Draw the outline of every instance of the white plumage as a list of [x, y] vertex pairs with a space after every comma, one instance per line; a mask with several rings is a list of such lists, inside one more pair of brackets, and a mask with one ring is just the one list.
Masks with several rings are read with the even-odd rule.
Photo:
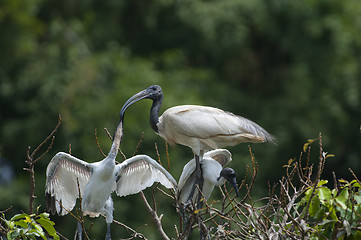
[[[79, 196], [77, 182], [78, 178], [80, 192], [82, 196], [82, 208], [85, 214], [95, 217], [101, 214], [108, 215], [112, 214], [106, 208], [105, 203], [110, 197], [110, 195], [114, 190], [118, 196], [126, 196], [131, 194], [135, 194], [146, 188], [151, 186], [155, 182], [159, 182], [167, 188], [171, 188], [176, 189], [176, 182], [172, 176], [159, 164], [153, 159], [146, 155], [138, 155], [128, 159], [123, 162], [112, 167], [105, 158], [102, 162], [88, 163], [66, 153], [59, 152], [52, 159], [47, 168], [46, 194], [55, 200], [53, 203], [49, 202], [49, 208], [61, 215], [69, 213], [60, 207], [60, 203], [66, 210], [71, 211], [75, 205], [76, 201]], [[113, 222], [110, 218], [106, 222]]]
[[247, 119], [217, 108], [204, 106], [192, 105], [183, 105], [170, 108], [159, 117], [159, 113], [163, 98], [163, 93], [161, 87], [157, 85], [153, 85], [129, 98], [123, 106], [120, 113], [123, 114], [129, 106], [138, 101], [144, 99], [151, 99], [153, 102], [150, 112], [150, 122], [152, 129], [170, 144], [179, 144], [187, 146], [191, 148], [195, 156], [196, 168], [195, 179], [191, 193], [194, 191], [196, 184], [200, 185], [202, 178], [199, 164], [205, 152], [209, 150], [235, 145], [244, 142], [252, 142], [256, 143], [269, 141], [276, 142], [275, 138], [259, 125]]
[[[77, 197], [79, 196], [77, 184], [77, 178], [79, 182], [79, 187], [81, 191], [81, 195], [84, 196], [84, 190], [86, 185], [89, 181], [91, 173], [89, 163], [83, 161], [67, 153], [59, 152], [54, 156], [50, 162], [47, 167], [46, 174], [47, 177], [45, 189], [46, 195], [53, 197], [59, 202], [47, 202], [49, 210], [53, 208], [53, 215], [56, 211], [60, 215], [64, 215], [68, 212], [61, 208], [60, 203], [65, 209], [72, 210], [75, 205]], [[52, 200], [49, 198], [47, 198], [47, 201]], [[51, 204], [55, 204], [52, 207]]]
[[265, 130], [257, 124], [247, 119], [222, 110], [217, 108], [205, 106], [191, 105], [182, 105], [167, 109], [159, 118], [159, 122], [157, 124], [159, 135], [172, 145], [176, 143], [190, 147], [196, 155], [201, 155], [201, 150], [205, 151], [219, 148], [227, 146], [233, 146], [243, 142], [252, 142], [256, 143], [268, 141], [275, 141], [273, 137]]
[[162, 184], [165, 188], [176, 190], [177, 186], [176, 182], [169, 172], [154, 160], [148, 156], [144, 155], [138, 155], [127, 160], [120, 164], [116, 165], [116, 172], [119, 172], [118, 177], [116, 188], [116, 192], [119, 197], [137, 193], [146, 188], [152, 186], [154, 182], [158, 182]]
[[[202, 192], [203, 195], [206, 200], [209, 198], [215, 186], [220, 186], [224, 184], [227, 179], [220, 175], [224, 166], [229, 163], [232, 159], [231, 154], [228, 150], [224, 149], [217, 149], [205, 153], [203, 157], [200, 161], [200, 165], [203, 173], [203, 180], [204, 180]], [[183, 202], [187, 202], [193, 186], [195, 180], [196, 162], [193, 157], [184, 167], [178, 183], [178, 199]], [[196, 189], [192, 197], [193, 204], [194, 202], [195, 204], [198, 196], [198, 190]]]
[[191, 148], [196, 156], [196, 161], [202, 158], [205, 151], [238, 144], [244, 142], [267, 142], [265, 141], [275, 142], [275, 138], [259, 125], [247, 119], [214, 107], [191, 105], [183, 105], [170, 108], [159, 117], [159, 113], [163, 98], [163, 93], [161, 87], [157, 85], [153, 85], [129, 98], [123, 106], [121, 110], [121, 115], [123, 115], [128, 107], [139, 100], [146, 99], [151, 99], [153, 102], [150, 112], [150, 123], [153, 130], [171, 144], [179, 144], [187, 146]]
[[[159, 164], [153, 159], [145, 155], [141, 155], [135, 156], [126, 160], [120, 164], [115, 165], [115, 160], [123, 134], [123, 112], [120, 116], [120, 121], [115, 132], [112, 146], [107, 157], [99, 162], [89, 163], [79, 159], [69, 154], [61, 152], [57, 153], [52, 159], [48, 165], [46, 172], [47, 177], [45, 189], [47, 210], [54, 214], [64, 215], [71, 211], [75, 205], [77, 198], [79, 198], [79, 189], [82, 200], [81, 204], [84, 215], [88, 215], [91, 217], [97, 217], [101, 214], [105, 215], [107, 224], [106, 239], [110, 239], [110, 224], [113, 220], [113, 202], [110, 194], [115, 191], [119, 197], [137, 193], [146, 188], [151, 186], [154, 182], [159, 182], [166, 187], [176, 189], [177, 185], [173, 177]], [[78, 223], [79, 239], [81, 239], [81, 227]]]

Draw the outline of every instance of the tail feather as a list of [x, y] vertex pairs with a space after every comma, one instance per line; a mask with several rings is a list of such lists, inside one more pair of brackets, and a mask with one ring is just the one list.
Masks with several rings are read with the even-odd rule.
[[256, 123], [248, 119], [238, 116], [240, 121], [240, 125], [244, 128], [245, 132], [254, 135], [263, 139], [263, 142], [271, 142], [276, 144], [277, 142], [276, 138], [265, 130], [265, 129]]

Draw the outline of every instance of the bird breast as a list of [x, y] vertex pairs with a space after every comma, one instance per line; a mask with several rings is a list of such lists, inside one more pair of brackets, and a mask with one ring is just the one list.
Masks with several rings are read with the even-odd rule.
[[93, 169], [92, 178], [95, 178], [102, 182], [110, 180], [113, 181], [114, 179], [115, 161], [115, 160], [105, 158], [103, 161], [94, 163], [93, 166], [94, 166]]
[[103, 211], [104, 206], [112, 191], [115, 183], [115, 176], [114, 172], [115, 166], [109, 161], [102, 160], [102, 162], [98, 162], [94, 164], [93, 171], [92, 175], [88, 183], [85, 188], [82, 201], [82, 206], [84, 211], [93, 212], [95, 213]]
[[207, 182], [212, 185], [219, 186], [223, 184], [224, 184], [225, 180], [223, 177], [220, 177], [220, 174], [222, 170], [223, 169], [221, 164], [216, 161], [212, 159], [204, 158], [201, 163], [201, 167], [202, 167], [204, 181]]
[[220, 186], [225, 183], [225, 179], [222, 177], [219, 178], [222, 167], [216, 160], [205, 158], [207, 159], [203, 159], [201, 163], [201, 167], [202, 169], [204, 182], [202, 192], [206, 200], [208, 200], [211, 195], [212, 191], [213, 191], [215, 186]]
[[114, 184], [114, 180], [110, 179], [106, 181], [99, 180], [99, 176], [94, 176], [94, 174], [88, 183], [84, 191], [84, 195], [82, 199], [82, 207], [84, 212], [89, 212], [98, 213], [103, 211], [106, 202], [110, 195], [112, 191], [112, 187]]

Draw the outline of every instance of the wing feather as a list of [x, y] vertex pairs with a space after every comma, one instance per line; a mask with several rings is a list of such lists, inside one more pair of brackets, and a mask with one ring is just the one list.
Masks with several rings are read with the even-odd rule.
[[119, 197], [137, 193], [146, 188], [152, 186], [154, 182], [159, 182], [167, 188], [172, 188], [176, 191], [177, 186], [176, 182], [169, 172], [165, 169], [153, 159], [148, 156], [144, 155], [138, 155], [133, 157], [126, 160], [120, 164], [118, 164], [116, 169], [118, 176], [116, 180], [116, 192]]
[[78, 191], [77, 178], [79, 182], [79, 186], [81, 194], [83, 193], [85, 187], [89, 180], [91, 175], [90, 164], [75, 157], [69, 154], [63, 152], [59, 152], [54, 156], [50, 162], [47, 167], [46, 174], [47, 176], [45, 189], [47, 210], [54, 214], [56, 212], [60, 215], [64, 215], [68, 212], [62, 209], [61, 205], [70, 212], [75, 205], [77, 199], [79, 195]]
[[170, 124], [168, 125], [161, 126], [168, 131], [165, 135], [164, 138], [172, 144], [172, 139], [178, 139], [174, 136], [178, 137], [183, 135], [189, 137], [200, 139], [204, 144], [209, 146], [212, 149], [229, 145], [235, 145], [242, 142], [262, 142], [269, 141], [274, 142], [275, 140], [273, 136], [260, 126], [254, 122], [245, 118], [223, 110], [216, 108], [204, 106], [190, 105], [183, 105], [170, 108], [163, 113], [159, 121], [163, 124]]
[[195, 172], [196, 167], [196, 163], [194, 158], [193, 158], [184, 166], [180, 177], [178, 183], [178, 189], [183, 189], [186, 184], [187, 181], [193, 173], [194, 172]]
[[193, 185], [195, 180], [195, 175], [196, 163], [194, 158], [193, 158], [185, 165], [181, 174], [180, 178], [178, 182], [178, 191], [179, 189], [178, 195], [178, 199], [183, 202], [187, 201]]
[[231, 161], [232, 161], [232, 154], [226, 149], [217, 149], [215, 150], [209, 151], [205, 153], [203, 158], [211, 158], [215, 160], [221, 164], [222, 166], [223, 167]]

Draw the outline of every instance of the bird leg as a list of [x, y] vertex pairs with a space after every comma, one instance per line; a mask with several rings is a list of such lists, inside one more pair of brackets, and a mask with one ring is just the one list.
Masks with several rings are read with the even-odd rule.
[[105, 238], [105, 240], [111, 240], [111, 234], [110, 227], [110, 223], [107, 223], [107, 228]]
[[[201, 198], [202, 194], [201, 194], [203, 186], [204, 181], [201, 167], [200, 162], [200, 157], [199, 155], [195, 155], [196, 165], [195, 176], [195, 180], [193, 185], [189, 196], [187, 201], [184, 205], [183, 212], [184, 213], [186, 207], [192, 204], [193, 195], [194, 195], [196, 187], [196, 184], [198, 187], [198, 193], [197, 200], [196, 209], [200, 209], [202, 207]], [[184, 226], [185, 226], [184, 230], [190, 230], [191, 233], [192, 231], [192, 227], [191, 227], [193, 220], [193, 216], [188, 219], [186, 219]], [[198, 223], [201, 227], [199, 220], [200, 217], [199, 212], [195, 212], [198, 219]], [[202, 229], [200, 227], [201, 234], [201, 239], [204, 239], [204, 234]]]
[[80, 222], [78, 220], [77, 228], [78, 240], [82, 240], [82, 233], [83, 229], [82, 231], [82, 226]]
[[[198, 185], [199, 191], [202, 191], [203, 183], [204, 182], [202, 174], [202, 170], [200, 164], [200, 157], [199, 155], [195, 155], [196, 165], [196, 171], [195, 181], [192, 187], [190, 194], [188, 198], [187, 203], [191, 202], [195, 191], [196, 185]], [[197, 209], [200, 209], [201, 207], [200, 202], [201, 198], [201, 194], [198, 194], [197, 205]]]
[[105, 215], [107, 226], [106, 234], [105, 236], [105, 240], [111, 240], [111, 231], [110, 226], [113, 221], [113, 201], [111, 197], [110, 195], [106, 202], [105, 206], [103, 210]]
[[198, 184], [199, 192], [197, 198], [197, 209], [201, 209], [203, 205], [203, 201], [201, 201], [203, 195], [202, 193], [204, 182], [202, 169], [200, 167], [200, 178], [198, 180]]

